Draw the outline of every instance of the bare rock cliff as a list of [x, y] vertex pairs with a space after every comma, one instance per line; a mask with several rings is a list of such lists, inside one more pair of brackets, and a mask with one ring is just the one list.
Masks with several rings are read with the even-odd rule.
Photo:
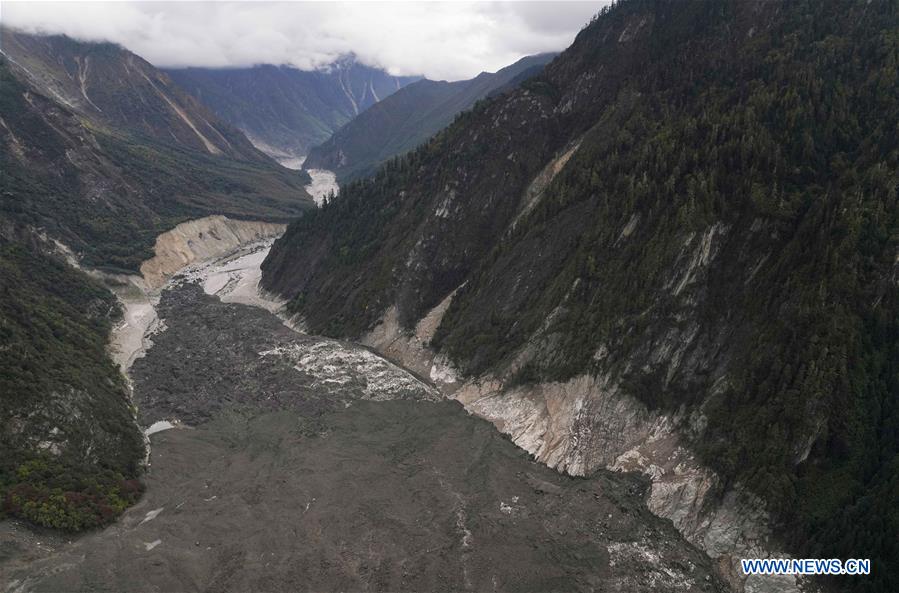
[[175, 273], [191, 263], [225, 255], [248, 243], [282, 234], [287, 225], [258, 221], [249, 221], [235, 220], [219, 215], [214, 215], [182, 223], [157, 237], [154, 248], [155, 256], [143, 262], [140, 268], [141, 273], [151, 289], [159, 288]]

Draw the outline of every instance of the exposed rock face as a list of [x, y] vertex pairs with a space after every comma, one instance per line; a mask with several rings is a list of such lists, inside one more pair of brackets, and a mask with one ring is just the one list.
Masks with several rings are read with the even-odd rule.
[[392, 360], [430, 380], [445, 393], [451, 393], [459, 385], [460, 379], [459, 374], [447, 357], [435, 353], [429, 346], [435, 332], [456, 291], [448, 296], [416, 325], [414, 332], [405, 331], [399, 323], [396, 307], [390, 307], [382, 320], [374, 329], [361, 339], [361, 343], [374, 348]]
[[652, 481], [646, 500], [650, 509], [659, 516], [671, 520], [678, 530], [717, 561], [722, 574], [736, 590], [766, 591], [776, 584], [778, 591], [799, 591], [794, 577], [753, 577], [749, 580], [740, 572], [739, 559], [756, 557], [786, 557], [773, 539], [763, 501], [738, 485], [722, 494], [722, 483], [717, 475], [698, 460], [679, 432], [680, 419], [648, 410], [645, 405], [625, 393], [607, 377], [580, 376], [564, 383], [550, 383], [504, 388], [500, 382], [489, 378], [467, 382], [453, 395], [471, 412], [491, 421], [501, 431], [510, 435], [514, 442], [551, 467], [575, 475], [588, 475], [599, 469], [641, 472]]
[[173, 229], [158, 236], [154, 248], [155, 256], [142, 264], [140, 270], [150, 289], [159, 288], [175, 273], [193, 262], [223, 256], [234, 251], [242, 245], [262, 239], [281, 235], [286, 225], [266, 222], [233, 220], [219, 214], [179, 224]]
[[552, 181], [561, 171], [576, 151], [580, 145], [581, 139], [577, 139], [559, 155], [551, 159], [546, 165], [527, 187], [522, 196], [521, 204], [512, 224], [513, 229], [515, 224], [529, 213], [539, 202], [547, 188]]
[[[469, 412], [488, 420], [541, 462], [564, 473], [583, 477], [602, 469], [642, 473], [652, 481], [645, 500], [654, 514], [669, 520], [689, 540], [714, 558], [719, 572], [736, 592], [799, 592], [800, 582], [792, 576], [755, 576], [747, 578], [738, 566], [741, 558], [790, 556], [777, 548], [764, 502], [739, 485], [725, 491], [719, 476], [700, 461], [681, 432], [690, 432], [690, 423], [703, 422], [700, 415], [689, 418], [652, 411], [624, 391], [610, 376], [578, 376], [568, 381], [511, 386], [491, 375], [466, 380], [445, 358], [429, 347], [429, 342], [455, 291], [417, 324], [414, 333], [401, 328], [394, 308], [389, 309], [383, 320], [363, 340], [391, 359], [430, 378], [442, 391], [463, 404]], [[709, 254], [705, 239], [682, 275], [686, 279]], [[452, 371], [442, 376], [438, 370], [442, 362]], [[805, 582], [802, 590], [809, 590], [810, 584]]]
[[[359, 338], [425, 374], [440, 356], [464, 373], [459, 397], [547, 463], [567, 472], [588, 473], [598, 467], [629, 468], [655, 476], [650, 504], [731, 569], [730, 557], [780, 545], [770, 540], [764, 507], [776, 513], [799, 550], [849, 557], [863, 547], [873, 556], [895, 557], [890, 541], [897, 523], [867, 509], [895, 507], [898, 415], [895, 360], [899, 359], [899, 293], [895, 292], [897, 138], [890, 125], [899, 119], [899, 101], [882, 86], [894, 78], [896, 12], [874, 3], [847, 6], [853, 18], [820, 4], [669, 2], [631, 1], [603, 11], [540, 76], [473, 109], [408, 157], [384, 167], [372, 181], [348, 185], [331, 205], [290, 226], [263, 265], [263, 285], [289, 300], [288, 307], [314, 333]], [[415, 328], [455, 290], [428, 344]], [[889, 568], [871, 582], [892, 583], [896, 578]], [[817, 89], [828, 89], [824, 115]]]

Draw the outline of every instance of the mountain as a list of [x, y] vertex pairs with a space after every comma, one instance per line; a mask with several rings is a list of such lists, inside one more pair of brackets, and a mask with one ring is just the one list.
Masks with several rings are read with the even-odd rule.
[[3, 29], [1, 70], [2, 120], [4, 188], [2, 212], [20, 222], [43, 230], [76, 251], [86, 265], [136, 270], [142, 260], [149, 258], [155, 236], [183, 221], [215, 213], [241, 218], [287, 221], [313, 206], [303, 187], [307, 179], [283, 168], [252, 146], [242, 133], [217, 119], [209, 110], [174, 85], [167, 76], [134, 54], [111, 44], [82, 43], [62, 36], [33, 36]]
[[[285, 169], [253, 147], [239, 131], [222, 122], [143, 59], [117, 46], [78, 42], [65, 37], [42, 37], [1, 29], [0, 78], [0, 319], [0, 503], [3, 511], [45, 525], [75, 531], [110, 522], [140, 495], [139, 470], [145, 458], [143, 435], [134, 419], [127, 383], [106, 352], [110, 328], [122, 318], [117, 300], [97, 278], [109, 272], [137, 272], [142, 261], [151, 257], [156, 236], [185, 220], [221, 213], [233, 218], [287, 222], [315, 205], [303, 188], [307, 178]], [[80, 266], [94, 269], [89, 276]]]
[[260, 161], [260, 157], [243, 135], [229, 126], [222, 126], [204, 106], [172, 84], [168, 77], [141, 58], [110, 43], [92, 44], [80, 43], [63, 36], [33, 36], [4, 29], [2, 50], [7, 59], [29, 78], [29, 82], [60, 104], [99, 125], [129, 132], [158, 141], [173, 142], [179, 147], [252, 161]]
[[327, 140], [336, 130], [371, 106], [419, 77], [393, 77], [382, 70], [366, 66], [349, 56], [338, 61], [328, 69], [305, 71], [286, 66], [261, 65], [248, 68], [220, 69], [198, 68], [173, 69], [165, 71], [180, 86], [214, 110], [219, 117], [240, 129], [257, 145], [271, 154], [298, 157], [306, 155], [310, 147]]
[[604, 10], [543, 73], [465, 113], [420, 149], [380, 169], [373, 179], [349, 183], [328, 206], [292, 224], [263, 264], [263, 286], [290, 299], [289, 309], [310, 332], [360, 339], [424, 374], [547, 464], [580, 475], [604, 468], [643, 471], [654, 481], [648, 505], [712, 555], [737, 590], [746, 584], [737, 560], [783, 550], [809, 557], [872, 559], [872, 576], [827, 579], [828, 586], [855, 591], [895, 591], [899, 585], [899, 514], [899, 208], [897, 202], [899, 159], [897, 69], [899, 16], [893, 3], [740, 2], [725, 3], [630, 0]]
[[458, 113], [470, 108], [479, 100], [511, 88], [539, 72], [557, 54], [548, 53], [526, 57], [495, 73], [483, 73], [472, 79], [454, 82], [422, 80], [409, 85], [364, 111], [340, 129], [324, 143], [311, 149], [305, 163], [306, 168], [332, 169], [342, 181], [369, 175], [380, 165], [391, 158], [412, 150], [452, 122]]
[[41, 525], [76, 531], [108, 523], [138, 498], [143, 488], [138, 479], [145, 454], [144, 440], [130, 408], [129, 392], [123, 377], [105, 351], [110, 330], [121, 314], [116, 299], [102, 284], [60, 258], [51, 241], [30, 229], [17, 227], [0, 216], [0, 393], [0, 448], [0, 518], [9, 513]]

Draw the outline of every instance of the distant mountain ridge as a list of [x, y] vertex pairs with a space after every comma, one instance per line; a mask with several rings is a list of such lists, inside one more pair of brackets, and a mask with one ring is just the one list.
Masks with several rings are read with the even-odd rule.
[[545, 53], [526, 57], [494, 73], [483, 72], [473, 79], [451, 82], [424, 79], [409, 85], [365, 111], [339, 130], [324, 143], [311, 149], [305, 163], [306, 168], [332, 169], [342, 181], [370, 175], [380, 164], [393, 157], [411, 150], [451, 123], [457, 114], [473, 106], [477, 101], [515, 86], [524, 80], [539, 73], [557, 54]]
[[216, 69], [202, 68], [167, 69], [167, 74], [189, 93], [210, 107], [218, 116], [244, 132], [256, 145], [272, 155], [305, 156], [311, 147], [325, 141], [339, 128], [374, 104], [420, 77], [395, 77], [382, 70], [361, 64], [352, 56], [346, 56], [326, 69], [305, 71], [289, 66], [259, 65], [247, 68]]

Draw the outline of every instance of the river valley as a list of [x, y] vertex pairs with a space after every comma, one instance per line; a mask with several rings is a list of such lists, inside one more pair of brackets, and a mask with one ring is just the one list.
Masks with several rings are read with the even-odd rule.
[[[312, 196], [317, 205], [321, 206], [326, 198], [330, 195], [338, 193], [338, 186], [335, 173], [325, 169], [308, 169], [307, 171], [312, 181], [306, 187], [307, 192]], [[276, 159], [283, 167], [293, 170], [298, 170], [302, 169], [305, 157], [281, 156], [277, 156]]]
[[535, 461], [487, 422], [469, 415], [459, 403], [444, 399], [433, 385], [358, 345], [296, 333], [273, 313], [281, 305], [257, 291], [259, 268], [272, 239], [249, 242], [225, 256], [192, 263], [144, 303], [138, 299], [116, 337], [133, 348], [119, 360], [130, 373], [139, 422], [149, 436], [151, 451], [144, 498], [110, 527], [75, 538], [32, 529], [12, 520], [0, 524], [0, 573], [7, 592], [75, 590], [118, 591], [475, 590], [722, 591], [708, 557], [683, 539], [670, 523], [651, 514], [644, 502], [648, 481], [635, 475], [600, 472], [585, 478], [567, 477]]
[[440, 13], [401, 2], [347, 9], [338, 3], [126, 3], [117, 10], [7, 2], [0, 33], [0, 593], [398, 591], [658, 593], [899, 593], [899, 203], [899, 93], [895, 92], [899, 46], [896, 2], [794, 3], [622, 0], [587, 3], [453, 3]]

